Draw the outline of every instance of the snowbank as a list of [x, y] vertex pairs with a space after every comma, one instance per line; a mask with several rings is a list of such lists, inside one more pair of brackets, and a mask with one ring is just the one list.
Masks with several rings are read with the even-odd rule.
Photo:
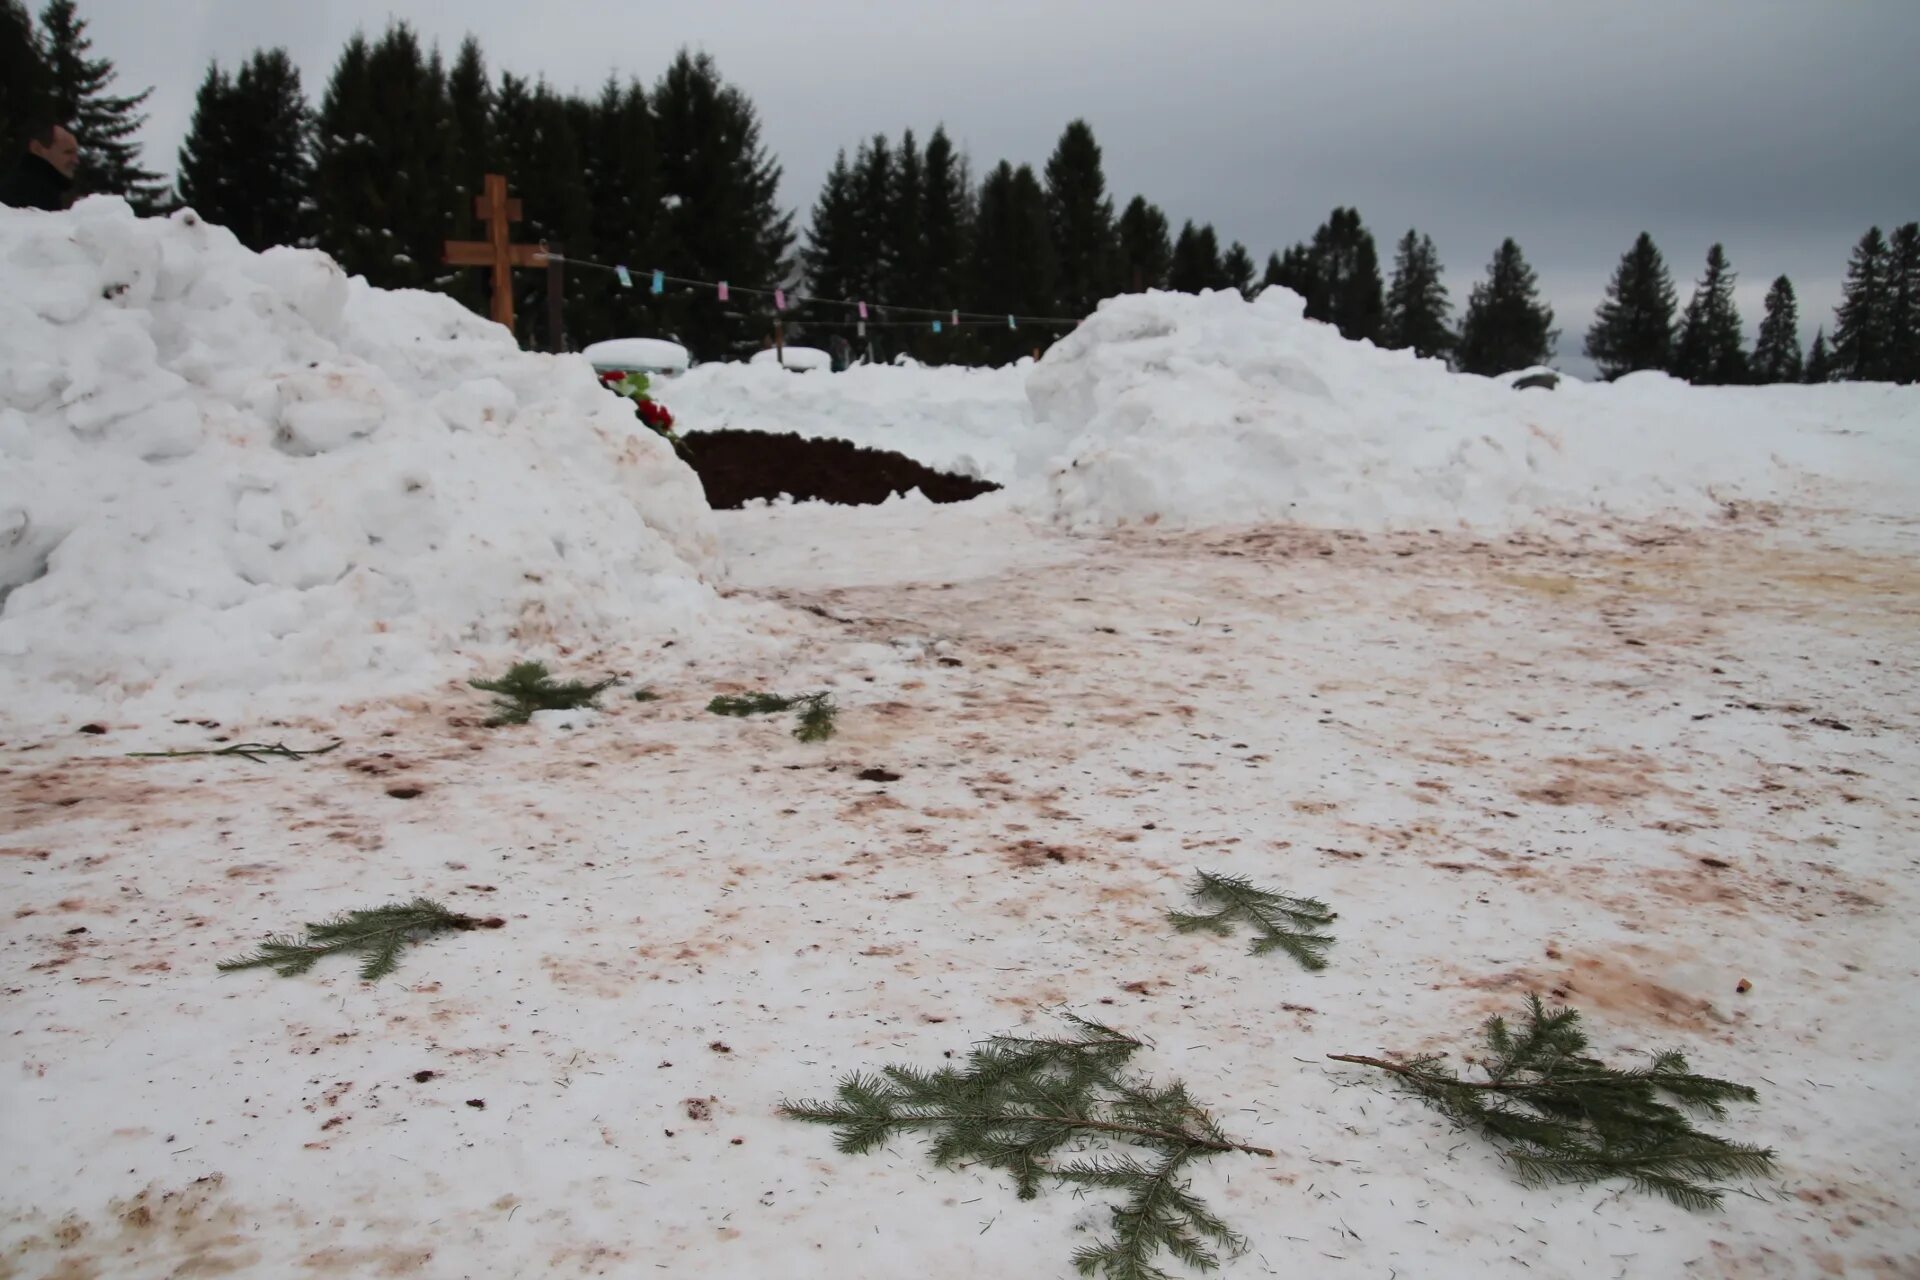
[[1015, 479], [1019, 447], [1030, 434], [1032, 418], [1025, 391], [1027, 361], [1020, 366], [997, 369], [860, 365], [827, 377], [794, 377], [770, 364], [715, 363], [699, 365], [674, 383], [669, 398], [679, 431], [691, 433], [728, 428], [843, 439], [860, 446], [896, 451], [935, 469], [1006, 483]]
[[0, 549], [0, 678], [17, 687], [0, 695], [16, 713], [36, 690], [179, 702], [227, 693], [334, 696], [413, 686], [464, 656], [681, 634], [711, 614], [718, 601], [700, 575], [718, 566], [709, 513], [697, 478], [622, 400], [601, 390], [585, 358], [523, 354], [504, 331], [439, 295], [374, 290], [318, 253], [280, 249], [257, 255], [193, 215], [137, 220], [121, 201], [92, 199], [65, 214], [0, 211]]
[[1565, 514], [1702, 517], [1720, 509], [1723, 498], [1777, 498], [1817, 473], [1863, 480], [1890, 465], [1889, 456], [1848, 437], [1864, 432], [1901, 453], [1904, 476], [1915, 477], [1911, 429], [1920, 418], [1920, 395], [1895, 387], [1699, 389], [1657, 375], [1629, 378], [1609, 387], [1564, 380], [1553, 393], [1521, 395], [1497, 380], [1452, 374], [1442, 363], [1343, 340], [1331, 326], [1305, 321], [1298, 295], [1272, 288], [1251, 304], [1232, 293], [1135, 295], [1113, 299], [1049, 352], [1028, 381], [1040, 448], [1055, 455], [1029, 507], [1072, 528], [1144, 521], [1178, 525], [1285, 520], [1321, 526], [1375, 528], [1462, 526], [1494, 530], [1537, 524]]

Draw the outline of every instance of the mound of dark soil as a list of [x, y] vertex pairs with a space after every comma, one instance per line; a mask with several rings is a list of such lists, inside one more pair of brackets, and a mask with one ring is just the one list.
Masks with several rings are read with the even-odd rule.
[[836, 439], [806, 439], [791, 433], [724, 430], [685, 435], [689, 460], [702, 482], [712, 508], [734, 509], [753, 499], [773, 499], [788, 493], [797, 501], [820, 501], [844, 505], [873, 505], [916, 487], [935, 504], [964, 501], [1000, 488], [991, 482], [936, 471], [896, 452], [864, 448]]

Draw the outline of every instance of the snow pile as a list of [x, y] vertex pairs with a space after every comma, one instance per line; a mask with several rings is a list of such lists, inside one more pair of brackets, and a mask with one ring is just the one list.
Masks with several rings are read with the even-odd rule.
[[586, 359], [523, 354], [504, 332], [440, 295], [374, 290], [318, 253], [280, 249], [257, 255], [192, 215], [140, 220], [119, 200], [88, 200], [66, 215], [0, 211], [0, 563], [0, 666], [19, 687], [0, 695], [18, 713], [30, 691], [178, 701], [273, 691], [283, 698], [402, 689], [447, 670], [454, 655], [494, 657], [682, 633], [713, 614], [718, 600], [700, 575], [718, 567], [710, 515], [696, 477], [622, 400], [601, 390]]
[[1030, 435], [1031, 415], [1024, 388], [1030, 361], [1003, 369], [859, 365], [834, 375], [799, 377], [768, 363], [714, 363], [698, 365], [673, 384], [669, 402], [682, 433], [730, 429], [796, 433], [806, 438], [839, 438], [863, 447], [895, 451], [938, 470], [1005, 483], [1015, 479], [1020, 443]]
[[1814, 473], [1868, 476], [1886, 463], [1845, 436], [1867, 430], [1887, 442], [1912, 432], [1920, 397], [1893, 387], [1696, 389], [1655, 374], [1604, 386], [1564, 380], [1556, 390], [1519, 393], [1495, 380], [1452, 374], [1442, 363], [1343, 340], [1332, 326], [1305, 321], [1299, 296], [1274, 288], [1250, 304], [1234, 293], [1134, 295], [1112, 300], [1049, 352], [1028, 381], [1040, 451], [1053, 454], [1041, 492], [1024, 495], [1028, 507], [1074, 529], [1140, 521], [1185, 525], [1271, 520], [1371, 529], [1454, 526], [1504, 530], [1571, 514], [1702, 517], [1721, 509], [1723, 499], [1781, 497]]

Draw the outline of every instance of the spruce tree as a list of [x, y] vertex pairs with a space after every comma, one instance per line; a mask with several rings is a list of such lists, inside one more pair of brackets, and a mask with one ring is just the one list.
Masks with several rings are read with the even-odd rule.
[[1337, 207], [1317, 231], [1308, 250], [1314, 268], [1307, 295], [1307, 318], [1333, 323], [1348, 339], [1378, 340], [1384, 319], [1384, 292], [1374, 240], [1363, 224], [1357, 209]]
[[1248, 250], [1242, 243], [1234, 241], [1222, 259], [1222, 273], [1228, 287], [1233, 288], [1246, 298], [1251, 298], [1255, 290], [1255, 265]]
[[1796, 297], [1790, 280], [1784, 275], [1774, 281], [1766, 298], [1764, 318], [1760, 326], [1750, 368], [1752, 381], [1763, 384], [1794, 383], [1801, 381], [1803, 373], [1802, 353], [1798, 336], [1799, 322]]
[[11, 156], [24, 147], [23, 133], [48, 111], [48, 72], [44, 50], [30, 12], [21, 0], [0, 0], [0, 147], [6, 148], [5, 155]]
[[1190, 220], [1185, 222], [1174, 246], [1169, 272], [1169, 288], [1175, 291], [1191, 293], [1228, 287], [1228, 281], [1219, 250], [1216, 232], [1210, 223], [1197, 229]]
[[[610, 76], [593, 100], [569, 99], [568, 112], [581, 158], [588, 243], [568, 248], [569, 252], [628, 267], [643, 280], [654, 263], [653, 234], [660, 209], [652, 117], [645, 90], [636, 80], [620, 81]], [[567, 328], [575, 346], [613, 337], [657, 332], [661, 318], [646, 286], [622, 287], [616, 277], [606, 271], [569, 271]]]
[[800, 254], [809, 293], [825, 297], [856, 300], [869, 297], [873, 281], [867, 267], [853, 173], [844, 150], [838, 153], [812, 209], [811, 219]]
[[1552, 329], [1553, 310], [1539, 299], [1537, 279], [1516, 242], [1511, 237], [1504, 241], [1489, 265], [1487, 278], [1472, 288], [1455, 360], [1461, 372], [1491, 376], [1543, 363], [1550, 357], [1558, 333]]
[[[469, 34], [463, 41], [447, 79], [447, 114], [448, 130], [444, 172], [448, 199], [446, 238], [470, 241], [481, 238], [481, 226], [474, 211], [474, 197], [482, 193], [485, 173], [495, 161], [492, 125], [493, 89], [479, 42]], [[490, 314], [490, 282], [486, 272], [445, 266], [437, 278], [438, 285], [478, 314]]]
[[[1456, 342], [1448, 326], [1451, 309], [1449, 296], [1442, 279], [1441, 265], [1432, 239], [1410, 228], [1397, 245], [1393, 278], [1386, 297], [1380, 345], [1389, 349], [1412, 349], [1421, 357], [1431, 358], [1444, 355]], [[1270, 272], [1280, 267], [1277, 261], [1270, 264]]]
[[[994, 315], [1002, 311], [1030, 315], [1048, 315], [1055, 296], [1053, 250], [1045, 193], [1030, 167], [1022, 165], [1017, 170], [1004, 160], [987, 174], [980, 190], [975, 224], [972, 285], [976, 292], [970, 309]], [[1051, 341], [1052, 331], [1041, 329], [1002, 330], [993, 327], [982, 331], [983, 352], [994, 362], [1007, 362]]]
[[441, 261], [455, 200], [471, 205], [475, 188], [451, 189], [447, 152], [449, 134], [445, 79], [437, 54], [429, 56], [410, 27], [396, 22], [373, 44], [357, 33], [342, 50], [323, 98], [316, 122], [314, 193], [317, 244], [352, 274], [364, 275], [371, 284], [389, 288], [431, 288], [446, 276]]
[[243, 244], [257, 251], [275, 245], [302, 245], [310, 234], [308, 213], [312, 182], [310, 111], [301, 90], [297, 69], [284, 49], [254, 51], [231, 79], [212, 64], [199, 91], [189, 132], [180, 152], [177, 185], [179, 198], [209, 221], [229, 228]]
[[1319, 279], [1317, 264], [1310, 249], [1306, 245], [1297, 244], [1286, 250], [1284, 255], [1270, 254], [1263, 281], [1263, 287], [1282, 287], [1298, 295], [1311, 306], [1316, 306], [1315, 299], [1320, 299], [1318, 309], [1325, 312], [1324, 289]]
[[1112, 202], [1107, 198], [1101, 151], [1087, 122], [1076, 119], [1067, 126], [1045, 168], [1047, 207], [1056, 265], [1057, 312], [1071, 316], [1090, 315], [1100, 300], [1119, 290], [1116, 278], [1117, 249]]
[[1912, 384], [1920, 380], [1920, 223], [1910, 222], [1896, 229], [1892, 239], [1889, 258], [1890, 296], [1886, 376], [1894, 382]]
[[1586, 337], [1586, 352], [1608, 381], [1639, 370], [1668, 370], [1673, 364], [1676, 294], [1663, 259], [1649, 234], [1643, 231], [1618, 265]]
[[[782, 169], [762, 145], [758, 112], [740, 90], [725, 83], [710, 56], [681, 51], [652, 92], [662, 198], [660, 253], [681, 275], [764, 288], [786, 280], [791, 270], [792, 217], [780, 209], [778, 190]], [[704, 359], [744, 355], [759, 347], [771, 331], [771, 301], [742, 295], [722, 304], [714, 295], [682, 296], [679, 332], [690, 349]]]
[[1834, 380], [1835, 372], [1824, 328], [1820, 327], [1808, 353], [1803, 372], [1803, 381], [1809, 385], [1826, 383]]
[[883, 283], [883, 296], [910, 304], [927, 305], [931, 302], [925, 267], [924, 220], [924, 159], [912, 130], [907, 128], [894, 152], [894, 178], [885, 196], [884, 210], [888, 276]]
[[1734, 275], [1721, 245], [1717, 243], [1710, 247], [1706, 271], [1689, 302], [1675, 346], [1673, 373], [1677, 376], [1699, 385], [1723, 385], [1740, 383], [1746, 380], [1746, 357], [1742, 347], [1741, 323], [1733, 299]]
[[957, 155], [943, 127], [937, 126], [929, 139], [923, 157], [921, 181], [922, 197], [921, 233], [924, 258], [925, 301], [932, 306], [947, 307], [957, 306], [964, 292], [963, 283], [967, 269], [966, 254], [971, 216], [971, 199], [964, 163]]
[[1857, 243], [1850, 261], [1841, 303], [1836, 312], [1831, 352], [1836, 377], [1846, 380], [1878, 380], [1888, 376], [1889, 328], [1892, 297], [1889, 250], [1880, 228], [1875, 225]]
[[135, 136], [147, 118], [140, 109], [152, 92], [151, 87], [131, 96], [111, 93], [116, 72], [110, 59], [89, 57], [92, 46], [85, 19], [78, 18], [73, 0], [49, 0], [41, 14], [42, 39], [48, 78], [46, 108], [56, 120], [69, 126], [80, 146], [80, 163], [74, 176], [76, 193], [121, 195], [140, 213], [154, 212], [165, 200], [164, 186], [157, 174], [140, 166], [140, 148]]
[[1122, 266], [1122, 286], [1132, 292], [1167, 288], [1173, 250], [1166, 215], [1158, 208], [1137, 194], [1120, 216], [1117, 229]]

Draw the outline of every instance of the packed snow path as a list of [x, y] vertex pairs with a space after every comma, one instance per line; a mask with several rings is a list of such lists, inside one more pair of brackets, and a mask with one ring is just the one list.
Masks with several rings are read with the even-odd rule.
[[[619, 688], [573, 727], [480, 728], [485, 698], [467, 689], [280, 724], [47, 726], [0, 742], [0, 861], [7, 875], [0, 1276], [1057, 1276], [1104, 1208], [1060, 1194], [1021, 1204], [999, 1176], [931, 1169], [918, 1143], [842, 1158], [824, 1130], [775, 1117], [781, 1096], [823, 1096], [842, 1073], [887, 1062], [937, 1063], [990, 1032], [1042, 1027], [1065, 1006], [1155, 1041], [1142, 1065], [1186, 1081], [1236, 1135], [1279, 1154], [1206, 1163], [1196, 1186], [1254, 1245], [1227, 1276], [1893, 1276], [1920, 1272], [1920, 1123], [1912, 1104], [1919, 751], [1920, 526], [1753, 511], [1711, 529], [1622, 528], [1546, 541], [1247, 530], [1071, 539], [1030, 529], [990, 498], [966, 506], [751, 510], [718, 518], [738, 593], [798, 607], [784, 641], [752, 656], [680, 666], [643, 705]], [[1609, 1187], [1525, 1191], [1484, 1147], [1325, 1054], [1464, 1049], [1467, 1030], [1537, 988], [1583, 1009], [1602, 1053], [1677, 1045], [1698, 1070], [1756, 1084], [1763, 1099], [1716, 1128], [1779, 1148], [1781, 1177], [1700, 1216]], [[296, 981], [213, 969], [263, 936], [342, 909], [417, 895], [509, 920], [505, 930], [434, 940], [371, 988], [337, 960]], [[1173, 935], [1162, 919], [1196, 867], [1322, 897], [1340, 914], [1324, 974], [1245, 954], [1245, 940]], [[703, 713], [716, 691], [836, 689], [841, 734], [823, 747], [795, 743], [783, 718], [740, 723]], [[129, 760], [121, 753], [250, 738], [314, 745], [341, 735], [344, 749], [306, 762]]]

